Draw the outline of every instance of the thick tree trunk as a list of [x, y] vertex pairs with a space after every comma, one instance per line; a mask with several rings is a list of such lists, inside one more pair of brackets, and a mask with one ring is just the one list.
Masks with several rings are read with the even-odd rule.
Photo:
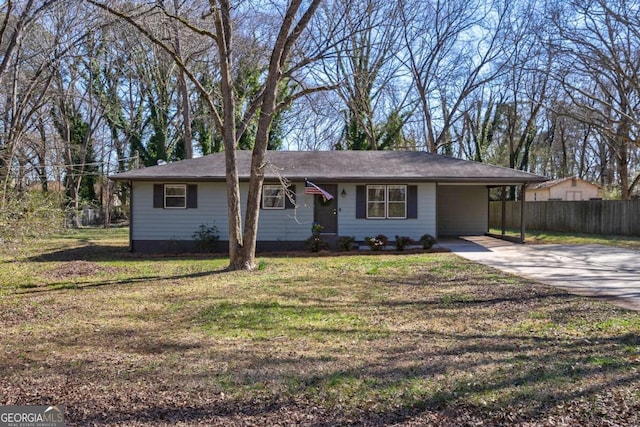
[[233, 270], [241, 270], [250, 269], [244, 260], [244, 250], [242, 230], [242, 224], [240, 194], [238, 173], [236, 163], [236, 153], [235, 148], [225, 150], [227, 190], [228, 213], [229, 223], [229, 251], [230, 263], [228, 269]]
[[210, 0], [211, 5], [214, 15], [217, 36], [216, 40], [220, 62], [221, 83], [221, 90], [223, 105], [222, 133], [225, 149], [228, 215], [229, 227], [229, 249], [230, 263], [228, 269], [234, 270], [251, 269], [244, 261], [244, 254], [242, 230], [242, 223], [239, 179], [237, 165], [236, 144], [235, 107], [232, 71], [233, 64], [232, 47], [232, 30], [231, 7], [228, 1], [219, 1], [219, 8], [214, 1]]
[[[261, 194], [264, 178], [264, 173], [265, 161], [270, 129], [275, 111], [276, 105], [277, 83], [280, 77], [276, 77], [271, 83], [275, 85], [272, 91], [266, 91], [259, 120], [254, 149], [252, 154], [251, 171], [247, 201], [244, 235], [245, 239], [245, 243], [243, 260], [244, 265], [251, 269], [255, 269], [255, 255], [257, 240], [258, 226], [260, 207]], [[267, 82], [268, 87], [271, 82]]]
[[257, 234], [258, 230], [260, 194], [262, 187], [264, 176], [264, 164], [263, 160], [265, 156], [264, 150], [260, 151], [254, 150], [252, 157], [251, 173], [247, 198], [244, 231], [244, 240], [245, 244], [237, 257], [237, 265], [245, 270], [253, 270], [256, 268], [255, 261], [255, 254], [257, 243]]
[[[301, 0], [292, 0], [289, 4], [273, 49], [260, 105], [260, 113], [252, 157], [249, 186], [246, 206], [244, 234], [234, 238], [237, 246], [233, 247], [232, 238], [230, 233], [230, 270], [255, 270], [255, 253], [257, 240], [260, 198], [264, 176], [265, 161], [270, 129], [276, 109], [276, 102], [278, 91], [278, 85], [283, 75], [282, 71], [295, 41], [306, 26], [322, 0], [314, 0], [294, 28], [294, 21], [302, 2]], [[225, 150], [229, 150], [231, 132], [233, 132], [233, 144], [235, 148], [236, 131], [225, 128], [234, 119], [233, 92], [230, 68], [231, 62], [230, 25], [229, 8], [224, 12], [229, 3], [221, 0], [222, 20], [229, 19], [226, 23], [220, 24], [219, 28], [227, 31], [218, 31], [218, 45], [227, 49], [222, 62], [223, 97], [225, 104], [224, 122]], [[241, 223], [240, 211], [238, 178], [235, 160], [230, 165], [230, 157], [227, 153], [227, 183], [229, 199], [230, 232], [236, 233]], [[237, 208], [231, 206], [236, 206], [236, 200], [230, 199], [237, 196]], [[232, 231], [231, 215], [234, 215]], [[235, 177], [229, 176], [232, 172], [236, 173]]]
[[259, 207], [264, 176], [265, 160], [270, 130], [276, 107], [278, 84], [282, 76], [281, 66], [288, 39], [287, 35], [300, 2], [298, 1], [293, 3], [284, 19], [282, 28], [275, 44], [270, 61], [269, 71], [265, 85], [252, 157], [249, 186], [246, 207], [244, 234], [244, 240], [245, 244], [238, 256], [237, 263], [245, 269], [255, 270], [255, 253], [257, 242], [259, 215]]

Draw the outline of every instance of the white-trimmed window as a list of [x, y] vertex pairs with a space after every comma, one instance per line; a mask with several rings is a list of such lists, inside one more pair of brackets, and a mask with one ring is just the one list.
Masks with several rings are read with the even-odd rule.
[[387, 218], [396, 219], [406, 219], [407, 215], [407, 185], [387, 185]]
[[179, 209], [187, 209], [187, 186], [184, 184], [165, 184], [164, 187], [164, 208], [170, 209], [174, 208]]
[[382, 219], [386, 218], [386, 185], [368, 185], [367, 188], [367, 219]]
[[407, 185], [368, 185], [366, 195], [367, 195], [366, 214], [367, 219], [407, 219]]
[[263, 209], [285, 209], [285, 193], [283, 185], [263, 185], [262, 200], [262, 205]]

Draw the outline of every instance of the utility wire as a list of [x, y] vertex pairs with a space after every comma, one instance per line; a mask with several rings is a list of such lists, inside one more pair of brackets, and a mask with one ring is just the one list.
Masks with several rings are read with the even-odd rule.
[[[97, 166], [111, 163], [108, 161], [103, 161], [101, 162], [78, 163], [76, 164], [57, 164], [33, 165], [34, 167], [57, 168], [70, 168], [83, 167], [95, 165]], [[137, 157], [133, 156], [135, 157], [131, 157], [115, 160], [119, 163], [137, 159]]]

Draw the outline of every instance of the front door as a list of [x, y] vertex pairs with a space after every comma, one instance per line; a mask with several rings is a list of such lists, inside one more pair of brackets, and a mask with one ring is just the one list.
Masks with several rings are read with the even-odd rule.
[[319, 183], [318, 186], [325, 190], [333, 196], [333, 198], [325, 202], [321, 195], [314, 195], [314, 221], [318, 223], [324, 227], [321, 233], [333, 234], [337, 234], [337, 184], [324, 184]]

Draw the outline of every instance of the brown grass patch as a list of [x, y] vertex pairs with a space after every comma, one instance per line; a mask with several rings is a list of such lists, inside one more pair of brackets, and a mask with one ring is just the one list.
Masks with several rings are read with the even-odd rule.
[[63, 262], [59, 265], [48, 271], [46, 275], [53, 279], [84, 277], [102, 274], [112, 274], [124, 272], [126, 269], [96, 264], [98, 263], [93, 262], [78, 260]]

